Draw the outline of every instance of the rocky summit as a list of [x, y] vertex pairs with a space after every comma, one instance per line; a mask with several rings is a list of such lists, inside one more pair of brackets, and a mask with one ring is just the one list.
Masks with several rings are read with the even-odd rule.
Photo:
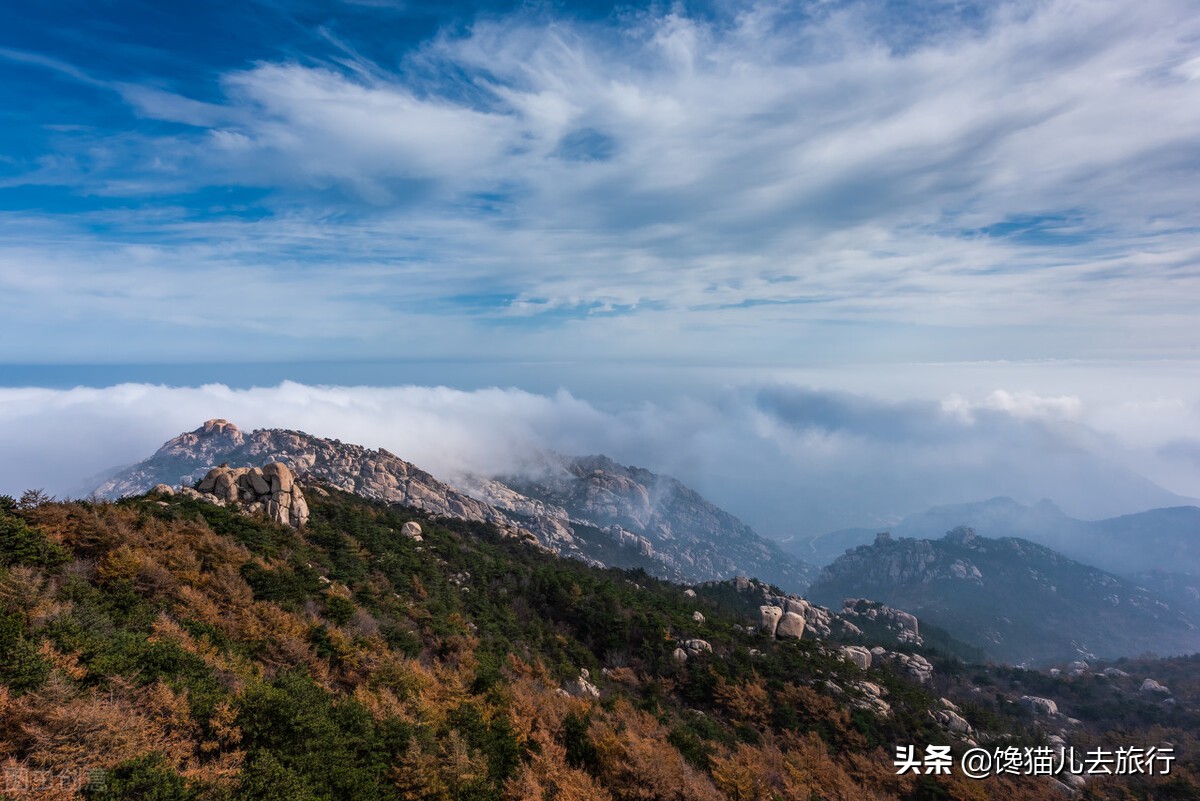
[[384, 449], [375, 450], [294, 430], [260, 429], [247, 433], [225, 419], [214, 419], [167, 442], [148, 459], [115, 475], [95, 490], [102, 497], [114, 498], [143, 493], [158, 483], [193, 486], [205, 479], [215, 466], [247, 469], [273, 462], [287, 467], [302, 481], [315, 482], [373, 500], [413, 507], [433, 515], [496, 524], [512, 535], [539, 541], [556, 552], [562, 550], [558, 541], [563, 532], [550, 520], [530, 519], [517, 523], [507, 514], [456, 489]]
[[[275, 463], [289, 468], [301, 482], [311, 481], [370, 499], [417, 508], [432, 515], [495, 524], [511, 536], [527, 540], [553, 552], [599, 566], [641, 568], [656, 576], [683, 581], [717, 580], [741, 574], [755, 575], [791, 591], [802, 591], [817, 572], [810, 565], [785, 553], [733, 516], [674, 479], [639, 468], [621, 466], [603, 456], [580, 458], [549, 456], [535, 478], [509, 477], [499, 479], [466, 475], [443, 481], [384, 449], [372, 449], [294, 430], [264, 429], [246, 432], [225, 419], [214, 419], [165, 443], [152, 457], [106, 480], [95, 492], [101, 497], [114, 498], [144, 493], [159, 484], [194, 488], [221, 464], [236, 472]], [[241, 493], [253, 488], [252, 472], [242, 472], [232, 478]], [[220, 480], [226, 498], [232, 490], [226, 478]], [[257, 497], [244, 503], [262, 503], [265, 510], [270, 501]]]

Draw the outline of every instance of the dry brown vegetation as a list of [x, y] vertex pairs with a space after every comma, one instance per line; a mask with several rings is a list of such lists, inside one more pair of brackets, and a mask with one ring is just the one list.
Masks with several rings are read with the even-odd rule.
[[[1045, 782], [896, 776], [888, 750], [843, 703], [818, 689], [817, 674], [830, 675], [818, 652], [787, 656], [792, 674], [783, 681], [773, 654], [760, 669], [699, 659], [683, 670], [668, 658], [688, 612], [669, 587], [645, 587], [504, 542], [482, 529], [453, 530], [428, 523], [423, 551], [393, 533], [409, 515], [336, 496], [314, 505], [314, 522], [304, 534], [191, 502], [144, 499], [119, 504], [43, 503], [0, 510], [14, 538], [43, 538], [0, 567], [0, 602], [10, 654], [0, 662], [0, 758], [6, 771], [49, 770], [74, 778], [49, 789], [20, 791], [16, 798], [377, 799], [528, 799], [532, 801], [904, 801], [920, 799], [1048, 798]], [[587, 663], [604, 689], [599, 701], [564, 694], [563, 679]], [[104, 788], [83, 786], [95, 769], [106, 771]], [[466, 571], [478, 577], [467, 589], [449, 578]], [[623, 654], [603, 672], [607, 653]], [[925, 714], [900, 706], [897, 715]]]

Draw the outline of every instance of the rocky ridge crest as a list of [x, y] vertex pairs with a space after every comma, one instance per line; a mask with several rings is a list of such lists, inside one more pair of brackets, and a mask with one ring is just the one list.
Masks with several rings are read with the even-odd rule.
[[524, 512], [539, 511], [576, 530], [593, 529], [617, 546], [656, 561], [668, 569], [668, 576], [694, 581], [722, 579], [739, 574], [752, 575], [790, 590], [801, 591], [815, 578], [816, 569], [755, 532], [752, 528], [676, 479], [638, 467], [621, 465], [602, 454], [577, 458], [544, 453], [542, 464], [528, 476], [509, 476], [489, 481], [466, 477], [455, 482], [473, 494], [503, 508]]
[[[115, 498], [145, 492], [157, 483], [191, 486], [206, 478], [214, 464], [244, 470], [271, 462], [282, 464], [299, 477], [375, 500], [410, 506], [435, 515], [497, 524], [517, 536], [553, 542], [556, 532], [553, 528], [543, 531], [537, 519], [521, 525], [496, 508], [468, 496], [384, 449], [375, 450], [334, 439], [319, 438], [301, 431], [262, 428], [247, 434], [225, 419], [214, 419], [165, 443], [152, 457], [114, 476], [95, 490], [99, 496]], [[220, 479], [224, 488], [228, 479]]]
[[266, 429], [245, 432], [225, 419], [214, 419], [165, 443], [151, 458], [110, 478], [95, 491], [99, 496], [113, 498], [146, 492], [156, 484], [195, 486], [214, 466], [224, 463], [235, 469], [257, 467], [272, 461], [288, 466], [300, 479], [322, 483], [366, 498], [415, 507], [433, 515], [492, 523], [505, 531], [561, 555], [572, 557], [596, 566], [640, 567], [666, 579], [703, 582], [746, 572], [799, 591], [816, 572], [756, 534], [750, 528], [677, 481], [645, 470], [620, 466], [605, 457], [551, 457], [539, 481], [457, 476], [447, 483], [382, 448], [377, 450], [292, 430]]

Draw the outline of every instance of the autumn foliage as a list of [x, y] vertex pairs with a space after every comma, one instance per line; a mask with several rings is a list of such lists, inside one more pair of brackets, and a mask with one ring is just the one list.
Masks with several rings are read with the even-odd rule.
[[[897, 699], [892, 722], [871, 722], [824, 689], [843, 667], [813, 644], [755, 644], [767, 652], [756, 659], [734, 634], [733, 619], [709, 609], [706, 633], [723, 657], [696, 657], [683, 666], [671, 657], [680, 637], [695, 636], [690, 606], [678, 588], [640, 574], [596, 570], [543, 554], [481, 525], [422, 519], [412, 510], [390, 509], [334, 492], [314, 502], [312, 522], [301, 532], [196, 501], [155, 496], [110, 503], [0, 502], [0, 768], [9, 781], [52, 773], [55, 780], [8, 789], [13, 798], [300, 800], [353, 799], [560, 801], [899, 801], [903, 799], [1044, 799], [1047, 787], [1038, 781], [970, 782], [960, 777], [897, 777], [878, 725], [915, 732], [928, 725], [927, 697], [915, 691], [911, 703]], [[563, 690], [586, 667], [601, 690], [600, 698], [574, 697]], [[422, 544], [396, 534], [409, 519], [420, 519], [427, 530]]]

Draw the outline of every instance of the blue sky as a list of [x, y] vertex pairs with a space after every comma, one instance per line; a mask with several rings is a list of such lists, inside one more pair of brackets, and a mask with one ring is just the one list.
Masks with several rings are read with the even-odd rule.
[[[511, 386], [552, 397], [558, 388], [628, 409], [707, 387], [706, 401], [721, 409], [721, 392], [782, 382], [830, 390], [830, 403], [890, 412], [836, 393], [933, 402], [938, 409], [997, 408], [1010, 415], [1051, 407], [1109, 443], [1097, 448], [1183, 493], [1200, 494], [1200, 392], [1190, 374], [1200, 357], [1200, 18], [1192, 1], [844, 2], [573, 3], [255, 2], [189, 4], [53, 1], [3, 4], [0, 44], [0, 387], [100, 387], [119, 382], [273, 386], [286, 379], [316, 384]], [[0, 417], [12, 429], [25, 411]]]
[[1199, 297], [1196, 181], [1200, 155], [1200, 20], [1187, 2], [949, 4], [732, 2], [613, 7], [597, 3], [390, 3], [8, 3], [0, 39], [0, 287], [10, 306], [0, 326], [0, 363], [35, 363], [370, 360], [422, 357], [515, 361], [631, 359], [804, 366], [832, 350], [838, 361], [1195, 357], [1198, 336], [1191, 301]]

